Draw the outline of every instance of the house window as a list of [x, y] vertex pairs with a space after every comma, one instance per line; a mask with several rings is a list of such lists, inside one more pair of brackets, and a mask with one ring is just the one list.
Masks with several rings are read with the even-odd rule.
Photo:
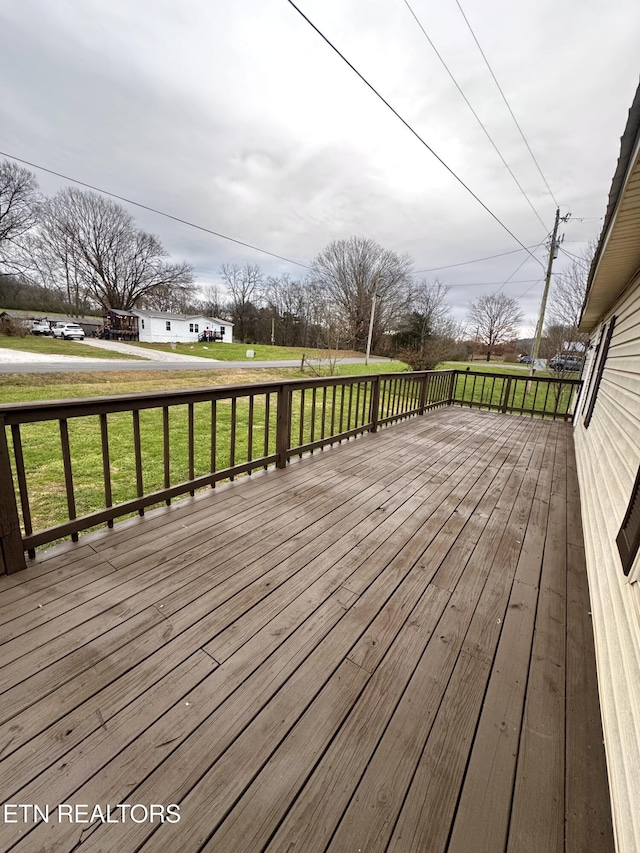
[[189, 324], [189, 329], [190, 333], [193, 333], [194, 331], [194, 324], [192, 323]]
[[194, 329], [197, 334], [199, 331], [199, 324], [195, 323], [197, 324], [194, 324]]
[[223, 326], [221, 326], [220, 330], [220, 334], [223, 338], [225, 334], [225, 327]]
[[145, 323], [144, 319], [141, 319], [141, 326], [143, 330], [145, 327]]
[[590, 399], [585, 398], [585, 403], [587, 407], [584, 419], [584, 427], [588, 428], [592, 417], [596, 402], [599, 389], [605, 366], [609, 348], [617, 317], [613, 316], [610, 321], [607, 329], [603, 331], [600, 339], [600, 343], [594, 359], [594, 367], [591, 374], [590, 381]]
[[624, 574], [628, 576], [640, 546], [640, 467], [632, 490], [628, 508], [616, 540], [622, 563]]
[[166, 330], [169, 331], [171, 330], [171, 323], [170, 321], [166, 321]]

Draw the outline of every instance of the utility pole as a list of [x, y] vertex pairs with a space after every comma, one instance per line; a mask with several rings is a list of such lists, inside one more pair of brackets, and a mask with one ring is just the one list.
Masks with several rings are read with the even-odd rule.
[[367, 343], [365, 357], [365, 364], [366, 366], [369, 362], [374, 321], [376, 299], [377, 297], [377, 292], [380, 275], [379, 272], [376, 276], [372, 298], [371, 310]]
[[[535, 371], [535, 363], [538, 358], [545, 317], [546, 306], [552, 273], [553, 261], [557, 255], [557, 248], [558, 244], [557, 235], [559, 224], [561, 218], [559, 209], [557, 207], [549, 252], [544, 291], [540, 309], [540, 313], [536, 329], [535, 337], [531, 355], [532, 359], [530, 370], [530, 375], [533, 376]], [[570, 215], [568, 213], [561, 221], [567, 221]]]

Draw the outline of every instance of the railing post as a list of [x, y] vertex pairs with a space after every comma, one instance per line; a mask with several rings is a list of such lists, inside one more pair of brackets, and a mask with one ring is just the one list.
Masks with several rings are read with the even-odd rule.
[[288, 385], [283, 385], [278, 388], [277, 399], [276, 440], [276, 452], [277, 456], [276, 467], [281, 468], [285, 468], [287, 464], [291, 429], [291, 391]]
[[13, 480], [4, 418], [0, 417], [0, 573], [10, 574], [25, 569], [26, 567], [20, 524]]
[[453, 405], [455, 401], [455, 397], [456, 383], [458, 372], [454, 370], [451, 374], [447, 404], [448, 405]]
[[378, 420], [380, 396], [381, 375], [377, 375], [372, 382], [372, 389], [370, 405], [370, 415], [371, 427], [370, 431], [374, 433], [378, 431]]
[[512, 377], [508, 375], [505, 385], [505, 391], [504, 396], [502, 401], [501, 412], [506, 413], [507, 412], [508, 404], [511, 388]]
[[421, 388], [419, 406], [419, 414], [424, 416], [428, 394], [428, 388], [431, 376], [429, 373], [425, 373], [422, 381]]

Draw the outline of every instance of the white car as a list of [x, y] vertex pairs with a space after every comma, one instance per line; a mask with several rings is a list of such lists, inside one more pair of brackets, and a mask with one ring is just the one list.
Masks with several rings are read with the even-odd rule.
[[84, 340], [85, 336], [85, 332], [80, 325], [73, 323], [57, 323], [53, 328], [53, 336], [57, 338], [68, 340], [73, 339]]
[[35, 320], [31, 322], [31, 334], [36, 335], [44, 335], [48, 336], [52, 334], [51, 326], [48, 320], [44, 319], [40, 320]]

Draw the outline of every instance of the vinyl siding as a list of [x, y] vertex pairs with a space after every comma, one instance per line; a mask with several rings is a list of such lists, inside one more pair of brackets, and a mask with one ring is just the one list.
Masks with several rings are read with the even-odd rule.
[[[588, 430], [583, 424], [586, 407], [580, 402], [575, 425], [575, 442], [581, 495], [587, 566], [589, 579], [601, 701], [617, 846], [619, 853], [636, 853], [640, 848], [640, 680], [640, 623], [639, 598], [640, 561], [637, 557], [628, 579], [624, 576], [615, 540], [626, 512], [640, 462], [640, 281], [639, 277], [605, 318], [617, 317], [592, 418]], [[586, 385], [593, 369], [594, 345], [585, 370]], [[592, 333], [592, 342], [596, 344], [602, 330], [602, 324]]]

